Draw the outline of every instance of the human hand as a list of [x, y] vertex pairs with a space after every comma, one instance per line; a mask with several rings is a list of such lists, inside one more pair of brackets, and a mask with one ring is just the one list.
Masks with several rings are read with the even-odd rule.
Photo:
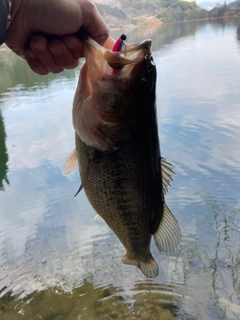
[[75, 68], [78, 64], [79, 58], [83, 56], [83, 49], [81, 41], [75, 34], [80, 28], [84, 28], [94, 40], [103, 45], [109, 34], [109, 30], [98, 12], [94, 4], [89, 0], [12, 0], [12, 8], [11, 12], [12, 20], [10, 26], [7, 31], [7, 37], [6, 44], [17, 54], [25, 59], [33, 71], [39, 74], [44, 75], [50, 72], [54, 73], [58, 73], [66, 69]]

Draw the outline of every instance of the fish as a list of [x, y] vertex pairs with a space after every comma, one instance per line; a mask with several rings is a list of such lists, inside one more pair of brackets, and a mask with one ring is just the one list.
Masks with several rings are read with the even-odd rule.
[[63, 172], [64, 176], [79, 167], [81, 183], [77, 193], [84, 189], [86, 196], [97, 214], [95, 219], [104, 221], [116, 235], [126, 250], [122, 260], [124, 264], [137, 266], [147, 278], [156, 278], [159, 273], [159, 267], [151, 253], [150, 246], [153, 237], [158, 250], [162, 253], [174, 252], [180, 243], [181, 237], [181, 229], [176, 219], [166, 204], [165, 197], [172, 180], [173, 166], [161, 157], [158, 130], [156, 106], [156, 66], [152, 57], [151, 48], [152, 41], [147, 39], [139, 43], [120, 45], [121, 51], [114, 51], [115, 40], [109, 37], [103, 47], [87, 35], [83, 37], [84, 54], [86, 60], [81, 69], [80, 75], [73, 102], [72, 119], [75, 132], [75, 148], [66, 160]]

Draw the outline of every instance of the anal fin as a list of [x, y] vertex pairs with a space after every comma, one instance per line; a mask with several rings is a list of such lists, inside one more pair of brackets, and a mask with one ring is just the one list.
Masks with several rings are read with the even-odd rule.
[[150, 278], [154, 278], [158, 276], [159, 272], [159, 268], [154, 258], [151, 255], [150, 258], [148, 260], [144, 261], [137, 260], [131, 259], [128, 257], [127, 252], [126, 252], [122, 259], [122, 261], [124, 264], [133, 265], [137, 266], [146, 277]]
[[153, 236], [154, 236], [155, 243], [157, 247], [160, 252], [166, 252], [164, 253], [174, 252], [181, 240], [181, 230], [179, 225], [176, 219], [169, 209], [165, 203], [164, 202], [163, 211], [163, 215], [157, 230], [156, 231]]

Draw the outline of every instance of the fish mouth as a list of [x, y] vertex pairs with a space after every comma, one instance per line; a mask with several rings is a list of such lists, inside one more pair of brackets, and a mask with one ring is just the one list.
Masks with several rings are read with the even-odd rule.
[[[86, 52], [90, 50], [92, 57], [88, 59], [91, 60], [91, 65], [99, 70], [101, 69], [103, 72], [103, 61], [111, 68], [119, 71], [125, 67], [129, 65], [134, 66], [141, 62], [146, 58], [151, 56], [151, 52], [150, 50], [152, 43], [152, 39], [146, 39], [139, 43], [125, 43], [125, 50], [119, 51], [112, 51], [115, 41], [115, 40], [109, 37], [103, 47], [95, 41], [88, 35], [84, 34], [82, 40], [85, 44], [84, 48], [85, 48]], [[106, 67], [105, 72], [107, 75], [115, 72], [109, 72], [109, 69], [106, 73]], [[88, 53], [84, 55], [89, 57]]]
[[107, 50], [104, 55], [105, 60], [106, 60], [110, 67], [114, 69], [120, 69], [127, 65], [140, 63], [146, 56], [150, 55], [150, 50], [152, 42], [150, 39], [147, 39], [136, 45], [134, 44], [126, 44], [127, 50], [122, 51], [118, 52], [114, 52], [110, 50]]

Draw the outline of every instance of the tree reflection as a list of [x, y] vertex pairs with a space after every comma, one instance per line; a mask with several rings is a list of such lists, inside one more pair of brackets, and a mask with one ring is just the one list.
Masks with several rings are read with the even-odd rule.
[[[133, 42], [140, 42], [144, 39], [149, 38], [153, 40], [152, 46], [152, 50], [157, 51], [163, 46], [170, 43], [174, 42], [174, 40], [191, 35], [194, 35], [201, 26], [204, 26], [204, 21], [194, 21], [187, 23], [165, 24], [150, 24], [145, 27], [145, 26], [137, 28], [131, 31], [129, 35], [127, 33], [127, 42]], [[115, 30], [111, 31], [111, 36], [114, 38], [118, 38], [121, 33], [127, 31], [124, 29]], [[128, 31], [132, 29], [126, 30]]]
[[240, 23], [237, 28], [237, 38], [239, 42], [240, 40]]
[[[50, 73], [44, 77], [37, 74], [32, 71], [27, 65], [26, 61], [15, 54], [9, 49], [4, 45], [2, 45], [0, 53], [0, 60], [2, 63], [0, 66], [1, 70], [0, 87], [0, 94], [4, 94], [10, 90], [21, 88], [21, 91], [34, 91], [41, 87], [50, 87], [53, 81], [63, 81], [66, 79], [70, 79], [74, 80], [78, 76], [79, 72], [78, 68], [71, 70], [66, 70], [62, 73], [57, 75]], [[82, 61], [80, 61], [81, 66]]]
[[8, 160], [8, 156], [5, 142], [6, 138], [6, 136], [4, 124], [2, 115], [0, 110], [0, 190], [3, 190], [4, 188], [4, 181], [7, 183], [9, 183], [7, 177], [7, 173], [8, 169], [7, 164]]

